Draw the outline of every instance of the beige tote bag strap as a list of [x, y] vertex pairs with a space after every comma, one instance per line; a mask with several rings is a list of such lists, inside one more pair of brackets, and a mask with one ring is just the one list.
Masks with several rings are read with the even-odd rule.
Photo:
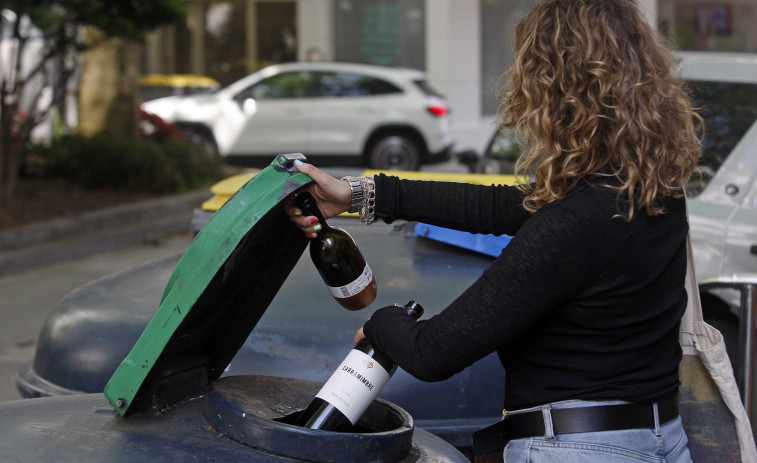
[[740, 396], [730, 361], [727, 355], [721, 332], [704, 322], [699, 291], [693, 264], [693, 257], [690, 236], [687, 236], [687, 271], [685, 285], [688, 296], [687, 308], [682, 318], [679, 339], [684, 355], [698, 355], [709, 375], [717, 386], [722, 399], [733, 416], [738, 437], [742, 463], [757, 463], [757, 450], [749, 419]]
[[696, 342], [697, 324], [703, 322], [703, 316], [701, 306], [701, 301], [693, 265], [693, 256], [690, 238], [687, 234], [687, 266], [685, 283], [685, 287], [688, 297], [687, 307], [681, 321], [680, 334], [679, 339], [684, 355], [699, 355], [696, 346]]

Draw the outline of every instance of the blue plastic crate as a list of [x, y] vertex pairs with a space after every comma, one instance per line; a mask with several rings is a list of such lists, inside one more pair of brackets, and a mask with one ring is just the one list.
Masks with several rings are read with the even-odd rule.
[[415, 229], [416, 235], [424, 237], [484, 254], [495, 257], [499, 256], [503, 248], [507, 246], [512, 237], [508, 235], [503, 235], [497, 236], [485, 234], [474, 234], [431, 225], [423, 223], [418, 223]]

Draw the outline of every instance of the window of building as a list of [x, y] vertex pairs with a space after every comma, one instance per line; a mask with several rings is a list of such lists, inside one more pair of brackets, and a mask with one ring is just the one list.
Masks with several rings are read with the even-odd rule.
[[659, 28], [666, 36], [670, 37], [681, 50], [689, 50], [743, 52], [757, 52], [757, 30], [753, 26], [757, 16], [757, 4], [752, 0], [706, 1], [701, 0], [658, 0]]
[[334, 2], [334, 40], [336, 61], [363, 63], [387, 66], [399, 66], [425, 70], [425, 2], [421, 0], [341, 0]]
[[261, 68], [272, 64], [296, 61], [298, 42], [296, 24], [296, 4], [292, 2], [278, 1], [274, 2], [259, 2], [255, 4], [257, 23], [257, 67]]
[[480, 0], [480, 19], [481, 67], [481, 102], [482, 114], [487, 115], [496, 114], [498, 107], [496, 96], [498, 78], [506, 68], [512, 56], [511, 38], [515, 25], [528, 11], [535, 0]]
[[224, 85], [231, 83], [248, 74], [246, 66], [246, 40], [245, 17], [245, 3], [240, 1], [216, 1], [205, 4], [204, 14], [205, 40], [204, 44], [205, 74], [216, 79]]

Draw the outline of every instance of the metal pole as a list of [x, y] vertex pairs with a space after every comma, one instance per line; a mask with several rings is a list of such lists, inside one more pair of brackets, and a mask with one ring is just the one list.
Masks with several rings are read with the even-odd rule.
[[741, 321], [739, 329], [739, 349], [738, 358], [739, 362], [738, 383], [741, 389], [744, 405], [747, 413], [751, 420], [752, 410], [752, 401], [754, 378], [754, 367], [753, 363], [755, 320], [755, 315], [757, 312], [757, 286], [753, 284], [746, 284], [741, 291]]

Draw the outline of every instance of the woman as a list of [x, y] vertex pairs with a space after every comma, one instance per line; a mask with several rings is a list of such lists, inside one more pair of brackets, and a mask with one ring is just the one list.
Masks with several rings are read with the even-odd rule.
[[[684, 287], [687, 227], [683, 186], [698, 160], [697, 116], [690, 108], [688, 96], [670, 73], [675, 64], [670, 52], [648, 24], [632, 0], [546, 0], [533, 9], [515, 29], [515, 53], [501, 97], [500, 124], [514, 128], [526, 147], [517, 165], [519, 171], [533, 176], [534, 183], [515, 187], [408, 181], [386, 176], [338, 181], [306, 163], [297, 167], [316, 181], [309, 187], [327, 217], [362, 206], [362, 220], [416, 220], [469, 232], [514, 235], [510, 243], [476, 282], [437, 316], [415, 323], [396, 307], [379, 309], [356, 335], [356, 343], [366, 337], [407, 371], [423, 381], [443, 380], [496, 350], [506, 371], [504, 435], [493, 446], [505, 447], [505, 461], [553, 462], [690, 461], [686, 438], [675, 406], [681, 350], [678, 343], [679, 324], [688, 299]], [[309, 235], [319, 225], [290, 204], [286, 208], [293, 222]]]

